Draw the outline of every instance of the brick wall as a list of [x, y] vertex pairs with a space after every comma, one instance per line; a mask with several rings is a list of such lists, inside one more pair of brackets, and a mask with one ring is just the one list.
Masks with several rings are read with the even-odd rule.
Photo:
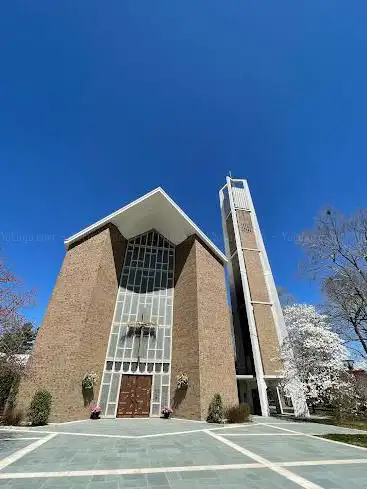
[[237, 210], [236, 212], [239, 230], [242, 247], [252, 248], [256, 249], [257, 247], [256, 237], [254, 233], [250, 213], [246, 211], [242, 210]]
[[279, 375], [282, 371], [282, 362], [280, 358], [280, 354], [277, 334], [271, 305], [267, 304], [270, 300], [266, 284], [264, 272], [260, 257], [258, 246], [251, 219], [251, 213], [244, 211], [236, 210], [242, 247], [251, 249], [243, 250], [244, 259], [250, 292], [251, 300], [266, 303], [264, 304], [253, 304], [253, 310], [258, 336], [260, 351], [265, 375]]
[[224, 405], [238, 404], [238, 397], [234, 357], [227, 298], [223, 265], [198, 241], [196, 241], [197, 284], [198, 304], [199, 351], [200, 373], [200, 397], [201, 419], [206, 419], [209, 404], [215, 393], [220, 392]]
[[258, 335], [261, 356], [265, 375], [278, 375], [282, 373], [283, 369], [282, 362], [280, 356], [280, 350], [278, 344], [278, 340], [275, 328], [271, 305], [259, 304], [254, 304], [253, 306]]
[[[200, 419], [200, 380], [199, 357], [198, 316], [195, 237], [191, 236], [175, 248], [175, 284], [173, 314], [171, 381], [171, 403], [175, 410], [175, 416], [191, 419]], [[176, 377], [181, 373], [186, 373], [190, 380], [190, 387], [186, 390], [176, 391]]]
[[[64, 421], [84, 418], [88, 416], [88, 407], [85, 407], [81, 389], [81, 383], [84, 373], [94, 370], [101, 378], [119, 281], [126, 242], [114, 225], [108, 225], [89, 236], [73, 246], [67, 252], [55, 286], [27, 368], [27, 377], [21, 382], [18, 397], [18, 406], [26, 410], [35, 391], [39, 389], [48, 389], [53, 397], [51, 421]], [[95, 397], [98, 397], [99, 381], [95, 388]]]
[[231, 338], [230, 327], [223, 266], [197, 238], [192, 236], [176, 247], [176, 254], [173, 338], [172, 363], [172, 380], [171, 384], [172, 404], [175, 404], [176, 375], [183, 372], [188, 374], [190, 381], [187, 391], [178, 392], [179, 405], [175, 407], [175, 415], [181, 417], [192, 419], [206, 419], [209, 402], [217, 391], [221, 394], [226, 405], [238, 402], [234, 362], [234, 356]]
[[252, 301], [268, 302], [270, 300], [260, 259], [260, 255], [259, 251], [245, 250], [243, 252], [248, 278], [251, 297]]

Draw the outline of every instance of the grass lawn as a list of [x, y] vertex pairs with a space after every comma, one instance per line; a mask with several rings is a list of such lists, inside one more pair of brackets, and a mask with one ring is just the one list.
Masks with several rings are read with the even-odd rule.
[[331, 424], [333, 424], [346, 427], [358, 429], [367, 431], [367, 420], [358, 420], [360, 421], [354, 420], [356, 421], [353, 420], [349, 421], [342, 421], [337, 423], [335, 422]]
[[318, 437], [322, 438], [338, 441], [367, 448], [367, 434], [328, 434], [326, 435], [321, 435]]
[[[296, 418], [290, 416], [286, 418], [293, 421], [304, 422], [318, 423], [323, 424], [332, 425], [350, 428], [363, 430], [367, 431], [367, 419], [359, 420], [337, 420], [331, 417], [322, 417], [318, 418], [314, 417], [308, 418]], [[285, 419], [284, 415], [282, 418]]]

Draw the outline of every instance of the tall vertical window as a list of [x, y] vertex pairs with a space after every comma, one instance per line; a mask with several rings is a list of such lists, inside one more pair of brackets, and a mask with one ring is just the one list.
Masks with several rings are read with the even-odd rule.
[[[151, 400], [151, 415], [159, 415], [161, 408], [169, 403], [169, 396], [173, 310], [174, 284], [174, 245], [154, 230], [128, 240], [127, 247], [107, 353], [100, 394], [100, 403], [103, 415], [115, 417], [122, 374], [149, 374], [153, 376]], [[149, 324], [145, 330], [138, 327], [143, 324]]]

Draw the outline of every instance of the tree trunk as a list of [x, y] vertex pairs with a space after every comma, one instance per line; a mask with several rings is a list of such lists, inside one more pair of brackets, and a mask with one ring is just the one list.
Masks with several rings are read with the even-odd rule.
[[352, 323], [353, 325], [353, 327], [365, 352], [367, 355], [367, 343], [366, 341], [363, 337], [361, 333], [358, 325]]

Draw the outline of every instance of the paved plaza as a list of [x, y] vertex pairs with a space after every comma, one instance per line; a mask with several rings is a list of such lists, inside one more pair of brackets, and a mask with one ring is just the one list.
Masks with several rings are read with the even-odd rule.
[[95, 421], [88, 420], [33, 428], [0, 428], [0, 489], [117, 489], [121, 488], [172, 489], [267, 489], [361, 489], [367, 487], [367, 450], [320, 438], [314, 435], [330, 433], [361, 433], [357, 430], [311, 423], [290, 422], [277, 418], [254, 417], [253, 422], [240, 425], [211, 425], [207, 423], [174, 419], [110, 419]]

